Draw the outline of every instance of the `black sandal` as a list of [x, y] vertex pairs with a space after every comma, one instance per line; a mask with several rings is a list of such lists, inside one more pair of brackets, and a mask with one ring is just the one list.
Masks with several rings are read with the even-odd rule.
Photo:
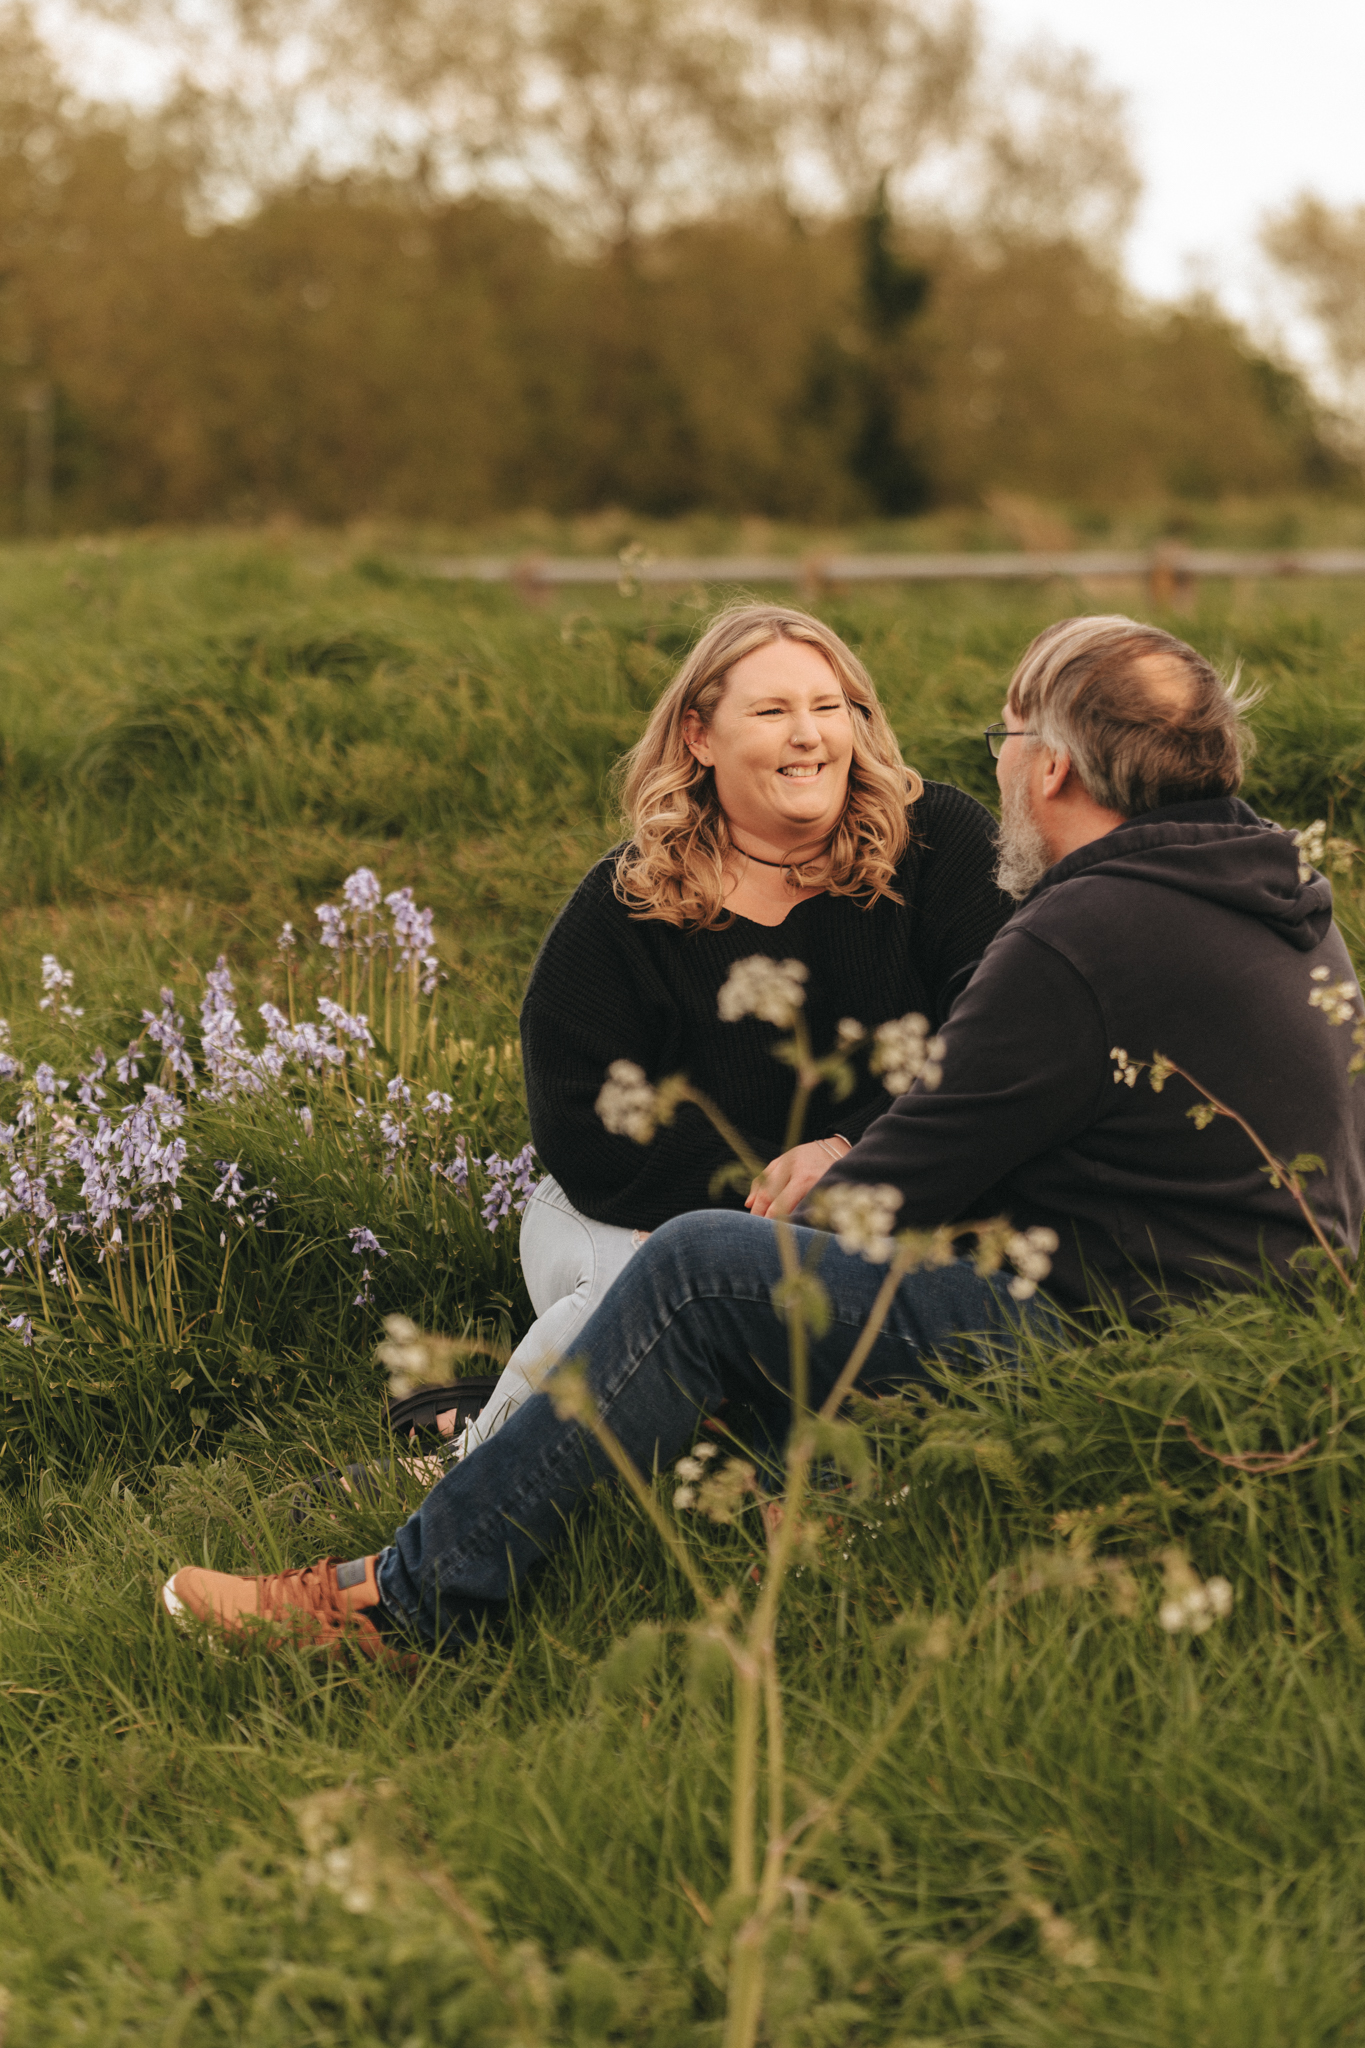
[[497, 1384], [498, 1375], [472, 1376], [441, 1387], [427, 1387], [396, 1401], [390, 1397], [386, 1403], [389, 1424], [394, 1436], [417, 1434], [437, 1434], [437, 1418], [454, 1410], [456, 1417], [454, 1434], [458, 1434], [481, 1413]]
[[[419, 1437], [436, 1436], [445, 1443], [437, 1427], [438, 1417], [454, 1412], [456, 1419], [452, 1439], [482, 1412], [497, 1383], [497, 1376], [472, 1376], [446, 1386], [427, 1387], [397, 1401], [387, 1399], [387, 1416], [393, 1436]], [[396, 1460], [392, 1458], [364, 1461], [314, 1475], [292, 1499], [292, 1519], [300, 1524], [323, 1498], [377, 1500], [380, 1496], [379, 1479], [393, 1472]], [[434, 1453], [418, 1450], [418, 1457]]]

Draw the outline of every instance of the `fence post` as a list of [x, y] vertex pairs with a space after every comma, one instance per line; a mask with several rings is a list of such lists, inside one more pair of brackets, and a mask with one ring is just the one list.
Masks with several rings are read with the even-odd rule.
[[797, 580], [799, 595], [806, 604], [815, 602], [830, 591], [831, 585], [825, 560], [817, 555], [802, 559]]
[[1180, 609], [1192, 601], [1195, 589], [1195, 578], [1184, 549], [1178, 545], [1158, 544], [1152, 551], [1148, 574], [1148, 592], [1152, 603], [1171, 609]]
[[532, 606], [544, 603], [548, 594], [548, 580], [543, 573], [543, 566], [546, 558], [540, 554], [522, 556], [513, 564], [511, 580], [523, 601]]

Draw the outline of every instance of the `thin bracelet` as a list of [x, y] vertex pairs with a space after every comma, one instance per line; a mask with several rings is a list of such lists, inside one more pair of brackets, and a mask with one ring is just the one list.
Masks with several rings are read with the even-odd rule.
[[[827, 1151], [833, 1159], [840, 1160], [846, 1153], [833, 1148], [835, 1143], [832, 1139], [816, 1141]], [[848, 1149], [852, 1149], [850, 1145]]]

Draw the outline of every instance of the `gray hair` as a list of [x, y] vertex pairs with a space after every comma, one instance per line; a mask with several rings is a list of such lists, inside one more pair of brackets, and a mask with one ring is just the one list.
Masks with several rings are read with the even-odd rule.
[[1238, 691], [1238, 671], [1226, 682], [1206, 658], [1171, 634], [1120, 615], [1076, 617], [1053, 623], [1034, 639], [1016, 668], [1007, 693], [1009, 707], [1039, 739], [1068, 754], [1086, 794], [1103, 807], [1129, 818], [1162, 805], [1236, 793], [1255, 742], [1245, 718], [1257, 695]]

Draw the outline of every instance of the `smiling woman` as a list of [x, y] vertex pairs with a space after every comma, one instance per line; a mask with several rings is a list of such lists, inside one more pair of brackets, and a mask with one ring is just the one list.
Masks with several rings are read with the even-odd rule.
[[812, 894], [851, 895], [868, 905], [895, 888], [895, 869], [912, 835], [906, 809], [922, 795], [923, 781], [903, 760], [868, 673], [844, 642], [819, 620], [790, 608], [741, 603], [714, 619], [654, 711], [645, 734], [624, 765], [622, 798], [632, 837], [617, 859], [616, 893], [636, 915], [703, 930], [734, 914], [771, 926], [783, 922], [795, 903]]
[[989, 814], [961, 790], [925, 782], [904, 761], [867, 670], [823, 622], [790, 607], [742, 603], [714, 618], [655, 707], [643, 736], [621, 767], [627, 840], [588, 873], [546, 936], [529, 982], [521, 1022], [532, 1137], [549, 1176], [538, 1184], [523, 1217], [520, 1259], [538, 1319], [515, 1353], [488, 1408], [460, 1439], [462, 1448], [484, 1440], [533, 1390], [552, 1361], [570, 1352], [577, 1332], [650, 1229], [687, 1210], [744, 1199], [714, 1179], [731, 1154], [701, 1112], [689, 1104], [645, 1147], [605, 1130], [594, 1109], [609, 1064], [631, 1060], [653, 1083], [680, 1071], [717, 1104], [769, 1167], [746, 1201], [757, 1214], [793, 1207], [889, 1103], [881, 1083], [865, 1069], [842, 1102], [824, 1085], [811, 1098], [806, 1141], [784, 1152], [792, 1073], [773, 1058], [778, 1030], [754, 1017], [722, 1022], [717, 997], [736, 962], [756, 955], [799, 960], [806, 970], [805, 1013], [816, 1049], [832, 1047], [842, 1018], [870, 1028], [915, 1011], [937, 1027], [1011, 907], [993, 883], [994, 829]]

